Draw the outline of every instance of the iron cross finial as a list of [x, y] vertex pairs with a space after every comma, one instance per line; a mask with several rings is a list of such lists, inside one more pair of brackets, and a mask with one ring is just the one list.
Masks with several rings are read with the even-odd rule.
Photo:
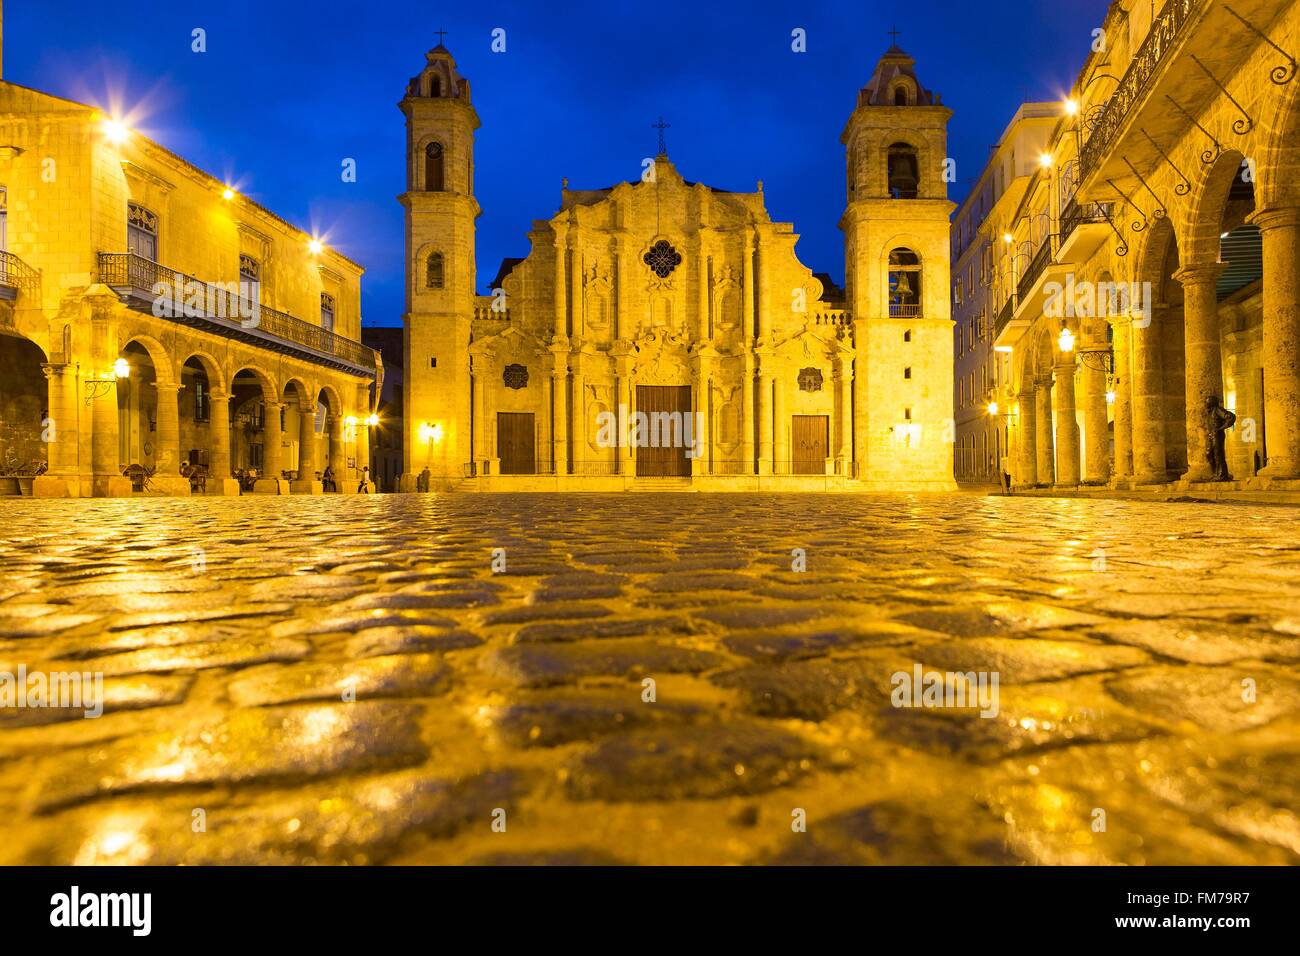
[[435, 31], [439, 37], [439, 46], [443, 45], [443, 41], [447, 32], [443, 29], [440, 28], [438, 31]]
[[897, 46], [897, 39], [899, 35], [899, 30], [898, 32], [896, 28], [888, 32], [893, 41], [893, 45]]
[[666, 146], [664, 130], [670, 128], [670, 124], [666, 124], [662, 116], [660, 116], [657, 123], [650, 125], [658, 130], [658, 155], [666, 155]]

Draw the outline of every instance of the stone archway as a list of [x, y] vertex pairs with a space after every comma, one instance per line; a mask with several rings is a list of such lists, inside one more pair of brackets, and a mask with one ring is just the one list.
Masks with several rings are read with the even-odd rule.
[[[50, 421], [49, 390], [43, 368], [48, 359], [40, 346], [24, 336], [0, 332], [0, 495], [32, 494], [35, 479], [55, 463], [50, 461], [50, 441], [62, 423]], [[76, 435], [74, 424], [69, 434]], [[51, 423], [56, 431], [51, 433]]]
[[180, 385], [176, 382], [170, 354], [155, 340], [145, 335], [133, 335], [126, 340], [115, 361], [113, 372], [117, 401], [117, 463], [114, 470], [130, 479], [133, 492], [172, 495], [189, 495], [191, 482], [180, 473], [183, 460], [181, 449], [178, 396]]

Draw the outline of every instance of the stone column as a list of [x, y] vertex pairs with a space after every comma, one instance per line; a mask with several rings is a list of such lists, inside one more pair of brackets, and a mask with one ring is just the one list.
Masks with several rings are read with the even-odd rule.
[[1167, 316], [1166, 307], [1152, 308], [1150, 319], [1134, 316], [1132, 324], [1132, 449], [1134, 482], [1138, 484], [1153, 484], [1167, 481], [1164, 428], [1164, 399], [1161, 327]]
[[370, 446], [372, 435], [372, 427], [368, 423], [368, 418], [371, 412], [369, 386], [358, 386], [357, 391], [358, 424], [355, 441], [355, 454], [357, 478], [353, 489], [359, 487], [362, 474], [366, 475], [371, 489], [375, 488], [375, 476], [366, 471], [370, 464]]
[[47, 469], [45, 474], [36, 477], [33, 482], [33, 497], [76, 497], [80, 495], [80, 477], [78, 473], [79, 409], [75, 392], [76, 377], [68, 364], [42, 363], [42, 370], [47, 380], [46, 420], [40, 423], [47, 450]]
[[577, 234], [571, 231], [569, 237], [571, 254], [569, 258], [569, 278], [570, 312], [572, 319], [572, 336], [579, 338], [585, 336], [585, 325], [583, 313], [583, 303], [584, 267]]
[[758, 396], [754, 404], [754, 411], [757, 418], [759, 441], [759, 475], [771, 475], [773, 471], [773, 411], [772, 407], [773, 377], [765, 366], [760, 371]]
[[1020, 487], [1032, 487], [1037, 484], [1036, 423], [1035, 392], [1032, 385], [1025, 385], [1017, 396], [1019, 411], [1016, 436], [1017, 444], [1017, 463], [1014, 476], [1016, 485]]
[[1046, 379], [1037, 383], [1035, 392], [1036, 406], [1035, 418], [1036, 422], [1035, 446], [1037, 454], [1036, 469], [1038, 485], [1050, 486], [1055, 483], [1055, 464], [1053, 430], [1052, 389], [1050, 373]]
[[1222, 363], [1217, 305], [1216, 284], [1225, 267], [1219, 263], [1184, 266], [1172, 276], [1182, 284], [1184, 293], [1185, 363], [1185, 385], [1188, 470], [1185, 477], [1190, 481], [1207, 481], [1213, 478], [1204, 423], [1207, 398], [1216, 397], [1222, 402], [1223, 396]]
[[209, 423], [210, 447], [206, 493], [210, 495], [223, 495], [238, 496], [240, 492], [239, 483], [231, 477], [231, 434], [229, 418], [230, 404], [230, 394], [220, 390], [210, 392], [210, 419]]
[[711, 363], [707, 358], [700, 357], [692, 386], [692, 413], [690, 425], [690, 435], [691, 443], [687, 448], [689, 454], [697, 457], [689, 457], [692, 476], [708, 475], [709, 471], [710, 412], [709, 403], [712, 370]]
[[758, 335], [761, 340], [767, 340], [770, 336], [772, 292], [769, 274], [768, 262], [771, 257], [771, 242], [766, 240], [761, 231], [757, 236], [756, 247], [758, 264], [755, 270], [755, 286]]
[[742, 270], [742, 304], [743, 316], [741, 326], [742, 339], [748, 340], [754, 337], [754, 285], [755, 279], [753, 265], [753, 242], [751, 233], [746, 229], [744, 240]]
[[167, 384], [155, 382], [155, 390], [157, 398], [156, 417], [156, 433], [155, 474], [150, 485], [168, 495], [187, 495], [189, 491], [189, 481], [180, 475], [181, 454], [180, 449], [178, 396], [182, 386], [177, 384]]
[[621, 239], [616, 242], [616, 261], [615, 288], [616, 302], [613, 311], [613, 337], [615, 341], [629, 334], [634, 325], [630, 322], [628, 280], [628, 265], [629, 257], [625, 241]]
[[753, 356], [747, 352], [744, 356], [741, 386], [741, 432], [739, 448], [741, 459], [739, 474], [754, 474], [754, 443], [756, 423], [754, 404], [754, 363]]
[[1115, 405], [1114, 412], [1114, 478], [1120, 481], [1131, 479], [1133, 472], [1132, 437], [1131, 318], [1127, 316], [1118, 316], [1111, 319], [1113, 335]]
[[1054, 404], [1056, 417], [1057, 475], [1056, 482], [1059, 486], [1074, 487], [1080, 484], [1080, 435], [1076, 415], [1074, 353], [1060, 356], [1061, 362], [1055, 369], [1056, 383], [1056, 400]]
[[568, 391], [568, 369], [567, 360], [562, 356], [556, 355], [555, 366], [552, 373], [553, 417], [554, 426], [553, 443], [556, 476], [569, 474], [568, 463], [568, 434], [569, 430]]
[[623, 475], [634, 477], [636, 473], [636, 460], [637, 450], [631, 440], [633, 431], [632, 416], [636, 409], [637, 389], [636, 382], [629, 367], [627, 374], [621, 377], [620, 381], [626, 390], [625, 402], [627, 410], [627, 421], [622, 425], [621, 439], [624, 443], [623, 452], [623, 463], [621, 467]]
[[839, 383], [840, 399], [840, 426], [837, 457], [838, 457], [842, 476], [846, 478], [851, 477], [852, 441], [852, 374], [851, 359], [844, 357], [840, 363]]
[[1300, 208], [1258, 210], [1249, 219], [1261, 229], [1263, 250], [1263, 340], [1265, 433], [1268, 461], [1259, 474], [1265, 478], [1300, 478], [1300, 348], [1300, 280], [1298, 276], [1300, 249]]
[[331, 412], [328, 419], [328, 463], [334, 475], [336, 487], [341, 491], [355, 491], [355, 484], [350, 484], [353, 475], [347, 470], [344, 434], [345, 424], [341, 416]]
[[591, 456], [587, 430], [587, 417], [585, 413], [585, 375], [583, 371], [583, 365], [581, 357], [573, 369], [572, 396], [574, 473], [584, 474], [584, 464], [588, 462]]
[[276, 402], [264, 402], [262, 427], [263, 453], [262, 477], [255, 481], [253, 492], [275, 494], [288, 493], [288, 486], [282, 477], [283, 466], [281, 416], [285, 404]]
[[568, 335], [566, 322], [567, 314], [567, 287], [566, 276], [567, 244], [565, 240], [565, 229], [559, 226], [555, 243], [556, 263], [554, 281], [554, 328], [556, 338], [567, 339]]
[[474, 437], [474, 446], [471, 452], [471, 460], [475, 463], [477, 471], [481, 472], [484, 459], [488, 457], [486, 450], [486, 431], [487, 427], [484, 404], [483, 359], [479, 356], [475, 362], [475, 370], [472, 380], [471, 414], [473, 419]]
[[785, 377], [777, 374], [773, 379], [772, 420], [773, 435], [772, 440], [773, 474], [791, 474], [790, 425], [786, 411]]
[[706, 341], [710, 339], [709, 308], [709, 302], [710, 290], [708, 284], [709, 271], [708, 266], [709, 247], [706, 237], [704, 227], [700, 229], [697, 250], [697, 262], [698, 288], [696, 334], [697, 341]]
[[315, 417], [314, 409], [307, 403], [307, 407], [299, 406], [299, 460], [296, 480], [291, 483], [292, 492], [299, 494], [323, 494], [322, 482], [316, 477], [318, 460], [314, 427]]
[[1109, 480], [1110, 466], [1108, 423], [1108, 405], [1106, 399], [1106, 374], [1104, 369], [1084, 363], [1082, 370], [1085, 454], [1083, 483], [1095, 485], [1105, 484]]
[[95, 380], [85, 384], [87, 398], [91, 405], [91, 434], [92, 483], [94, 496], [123, 497], [132, 495], [131, 482], [122, 475], [120, 455], [118, 395], [118, 381], [114, 376], [113, 368], [117, 353], [114, 330], [108, 315], [117, 298], [112, 294], [86, 297], [86, 304], [91, 313], [92, 354], [91, 377]]

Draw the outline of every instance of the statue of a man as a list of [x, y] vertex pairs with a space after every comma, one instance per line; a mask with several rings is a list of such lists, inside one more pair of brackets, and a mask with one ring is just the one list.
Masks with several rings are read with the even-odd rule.
[[1236, 417], [1234, 413], [1224, 408], [1219, 397], [1211, 394], [1205, 401], [1204, 427], [1207, 453], [1213, 480], [1218, 481], [1230, 481], [1231, 477], [1226, 463], [1225, 442], [1225, 431], [1235, 425]]

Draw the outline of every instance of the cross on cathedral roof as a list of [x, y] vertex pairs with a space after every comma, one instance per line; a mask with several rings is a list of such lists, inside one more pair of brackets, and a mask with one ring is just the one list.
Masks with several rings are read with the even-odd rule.
[[652, 128], [658, 129], [658, 156], [667, 156], [666, 144], [664, 130], [670, 128], [670, 124], [666, 124], [661, 114], [656, 124], [651, 124]]

